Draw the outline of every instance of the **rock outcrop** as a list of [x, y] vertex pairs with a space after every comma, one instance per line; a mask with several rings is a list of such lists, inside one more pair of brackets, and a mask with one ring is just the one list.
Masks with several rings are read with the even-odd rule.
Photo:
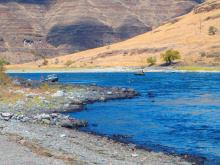
[[13, 64], [18, 63], [22, 63], [39, 60], [39, 59], [50, 58], [98, 47], [122, 41], [146, 32], [158, 26], [165, 21], [171, 18], [187, 13], [198, 4], [202, 2], [201, 0], [185, 0], [181, 1], [177, 0], [160, 1], [156, 0], [114, 0], [110, 1], [104, 0], [18, 0], [0, 0], [0, 58], [5, 58]]
[[216, 3], [211, 2], [213, 1], [209, 1], [207, 2], [197, 6], [193, 9], [194, 13], [197, 14], [205, 12], [208, 12], [213, 10], [220, 9], [220, 3], [216, 2]]

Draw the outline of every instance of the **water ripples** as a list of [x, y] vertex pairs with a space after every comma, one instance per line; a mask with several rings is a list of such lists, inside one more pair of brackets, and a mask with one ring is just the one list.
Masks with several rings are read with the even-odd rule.
[[[60, 81], [73, 83], [90, 84], [94, 82], [101, 86], [114, 86], [130, 88], [134, 88], [137, 92], [141, 93], [141, 96], [133, 99], [123, 100], [117, 100], [104, 103], [96, 103], [87, 106], [90, 110], [72, 114], [70, 116], [80, 119], [85, 119], [92, 125], [84, 129], [88, 131], [93, 131], [102, 134], [106, 134], [113, 138], [113, 134], [129, 134], [134, 137], [126, 139], [140, 145], [144, 145], [157, 151], [181, 153], [186, 153], [205, 157], [209, 160], [205, 164], [220, 164], [220, 77], [220, 73], [148, 73], [144, 76], [136, 77], [131, 73], [68, 73], [68, 78], [65, 73], [56, 73], [60, 77]], [[43, 74], [24, 74], [21, 76], [33, 79]], [[152, 92], [155, 97], [149, 97], [148, 92]], [[97, 127], [93, 127], [92, 124], [97, 124]]]

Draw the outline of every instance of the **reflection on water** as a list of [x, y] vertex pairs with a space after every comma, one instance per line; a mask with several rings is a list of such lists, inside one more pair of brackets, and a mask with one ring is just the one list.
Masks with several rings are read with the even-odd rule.
[[[149, 148], [160, 151], [169, 152], [175, 151], [175, 153], [185, 153], [202, 156], [208, 159], [207, 164], [220, 164], [220, 77], [220, 73], [148, 73], [144, 76], [136, 77], [131, 73], [69, 73], [67, 78], [65, 73], [57, 73], [58, 77], [60, 77], [60, 81], [65, 82], [85, 84], [89, 84], [94, 82], [101, 86], [114, 86], [130, 88], [134, 88], [137, 92], [141, 93], [141, 96], [133, 99], [123, 100], [117, 100], [104, 103], [96, 103], [87, 106], [90, 110], [72, 114], [70, 116], [81, 119], [86, 119], [91, 125], [83, 130], [98, 132], [102, 134], [107, 134], [111, 137], [115, 134], [128, 134], [133, 135], [133, 138], [126, 139], [134, 142], [139, 145], [144, 144]], [[33, 79], [41, 76], [36, 74], [23, 74], [21, 75]], [[152, 92], [156, 97], [148, 97], [148, 92]], [[97, 124], [97, 127], [93, 127], [92, 124]]]

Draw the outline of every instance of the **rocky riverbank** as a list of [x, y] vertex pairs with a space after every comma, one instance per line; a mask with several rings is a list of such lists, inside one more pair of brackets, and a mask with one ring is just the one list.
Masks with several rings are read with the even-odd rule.
[[93, 135], [75, 130], [52, 125], [16, 122], [7, 122], [3, 120], [0, 120], [1, 127], [0, 136], [0, 153], [1, 151], [0, 162], [4, 164], [24, 164], [28, 165], [33, 164], [37, 165], [40, 164], [75, 164], [73, 165], [82, 164], [109, 164], [116, 165], [125, 164], [129, 165], [138, 164], [150, 165], [155, 164], [174, 164], [185, 165], [192, 164], [183, 160], [179, 157], [170, 155], [169, 156], [162, 153], [149, 152], [139, 149], [133, 144], [116, 143], [115, 141], [101, 136]]
[[74, 128], [86, 126], [90, 123], [72, 118], [60, 113], [70, 112], [74, 112], [86, 109], [86, 105], [98, 101], [102, 102], [114, 99], [130, 99], [139, 95], [134, 89], [130, 89], [114, 87], [101, 87], [96, 84], [84, 85], [53, 83], [47, 83], [36, 81], [26, 81], [20, 77], [16, 76], [12, 78], [13, 85], [1, 89], [0, 112], [0, 139], [1, 143], [0, 152], [0, 161], [4, 164], [113, 164], [172, 164], [182, 164], [180, 165], [193, 164], [186, 161], [188, 155], [184, 155], [183, 158], [174, 155], [167, 155], [146, 150], [130, 143], [127, 144], [114, 141], [105, 136], [99, 136], [81, 132]]
[[134, 89], [130, 88], [130, 89], [114, 87], [101, 87], [94, 83], [87, 85], [83, 85], [66, 83], [62, 83], [56, 82], [57, 83], [34, 81], [27, 81], [22, 78], [18, 76], [15, 76], [11, 79], [13, 83], [13, 86], [6, 89], [2, 89], [2, 93], [9, 98], [2, 97], [0, 104], [1, 104], [0, 111], [4, 112], [9, 111], [13, 113], [17, 113], [22, 112], [22, 114], [29, 115], [43, 113], [61, 113], [74, 112], [86, 109], [85, 104], [91, 104], [95, 102], [105, 102], [109, 100], [120, 99], [130, 99], [134, 97], [139, 95]]

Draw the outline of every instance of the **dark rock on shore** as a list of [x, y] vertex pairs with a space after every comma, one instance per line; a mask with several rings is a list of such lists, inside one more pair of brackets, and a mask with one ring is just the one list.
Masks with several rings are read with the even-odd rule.
[[44, 114], [36, 115], [28, 117], [27, 116], [10, 113], [4, 113], [0, 112], [0, 120], [10, 121], [15, 122], [20, 122], [18, 121], [25, 123], [23, 122], [37, 123], [49, 125], [55, 125], [68, 128], [85, 127], [89, 125], [87, 121], [85, 120], [80, 121], [77, 119], [71, 118], [68, 114], [68, 116], [57, 113], [48, 114]]
[[68, 119], [64, 120], [61, 120], [60, 125], [61, 123], [61, 127], [73, 128], [71, 127], [73, 127], [73, 123]]
[[[12, 82], [16, 85], [26, 88], [37, 89], [43, 89], [44, 87], [49, 88], [58, 88], [59, 90], [54, 93], [47, 91], [43, 94], [47, 96], [42, 97], [41, 94], [29, 93], [25, 95], [25, 91], [19, 91], [29, 99], [19, 101], [19, 105], [27, 105], [28, 101], [32, 101], [34, 98], [38, 97], [44, 105], [52, 105], [49, 111], [44, 107], [42, 107], [41, 113], [51, 113], [51, 111], [55, 111], [61, 113], [68, 113], [86, 110], [85, 104], [91, 104], [95, 102], [105, 102], [110, 100], [121, 99], [130, 99], [141, 94], [135, 92], [135, 89], [130, 88], [130, 89], [114, 87], [103, 87], [96, 85], [98, 84], [93, 83], [89, 85], [84, 85], [65, 83], [57, 82], [55, 83], [51, 82], [47, 82], [35, 81], [25, 80], [21, 77], [17, 76], [12, 77]], [[18, 91], [10, 91], [13, 93], [17, 93]], [[48, 98], [49, 97], [52, 99], [48, 100]], [[39, 107], [37, 111], [40, 111]], [[37, 109], [36, 109], [31, 112], [33, 112]]]
[[12, 77], [11, 80], [14, 84], [19, 85], [26, 83], [26, 81], [24, 80], [25, 79], [19, 76], [16, 75]]
[[[23, 122], [38, 123], [50, 125], [58, 125], [62, 127], [72, 128], [75, 127], [83, 127], [88, 126], [88, 122], [84, 120], [80, 121], [69, 116], [60, 115], [63, 113], [71, 113], [86, 110], [86, 104], [91, 104], [95, 102], [105, 102], [110, 100], [121, 99], [129, 99], [133, 98], [139, 94], [135, 92], [135, 90], [131, 88], [130, 89], [115, 87], [101, 87], [94, 83], [87, 85], [83, 85], [66, 83], [56, 82], [57, 83], [50, 82], [46, 82], [26, 80], [19, 76], [15, 76], [11, 79], [15, 87], [23, 87], [21, 88], [10, 88], [7, 92], [18, 97], [14, 103], [0, 101], [1, 104], [0, 111], [6, 112], [10, 109], [10, 113], [0, 113], [0, 118], [1, 120], [18, 122], [17, 121]], [[117, 138], [129, 138], [129, 135], [118, 135]], [[32, 93], [34, 92], [40, 90], [41, 92]]]
[[122, 139], [129, 138], [133, 138], [133, 135], [125, 135], [117, 134], [113, 134], [113, 137], [117, 139]]

